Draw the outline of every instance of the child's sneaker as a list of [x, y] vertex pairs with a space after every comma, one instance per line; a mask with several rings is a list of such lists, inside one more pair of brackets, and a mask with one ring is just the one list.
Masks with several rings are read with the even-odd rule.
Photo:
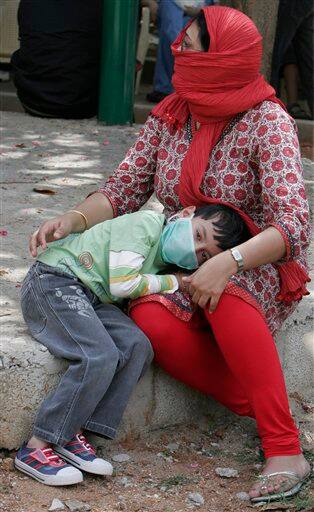
[[110, 476], [113, 472], [113, 468], [111, 464], [105, 460], [97, 457], [95, 453], [95, 449], [89, 444], [83, 434], [78, 434], [63, 447], [55, 446], [55, 451], [64, 459], [81, 470], [97, 475]]
[[62, 486], [76, 484], [83, 481], [83, 474], [77, 469], [69, 464], [65, 463], [53, 449], [49, 447], [41, 449], [28, 448], [25, 444], [18, 451], [15, 458], [15, 467], [19, 470], [44, 484], [54, 486]]

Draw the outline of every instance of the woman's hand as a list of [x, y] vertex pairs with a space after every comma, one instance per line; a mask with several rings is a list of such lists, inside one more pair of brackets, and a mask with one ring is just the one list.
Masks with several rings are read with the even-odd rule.
[[[45, 222], [31, 236], [29, 242], [29, 248], [33, 257], [37, 257], [37, 247], [40, 245], [44, 251], [47, 246], [47, 242], [50, 242], [61, 239], [69, 235], [70, 233], [81, 232], [86, 228], [84, 217], [72, 210], [60, 216]], [[113, 218], [113, 209], [109, 200], [105, 195], [99, 192], [91, 193], [82, 203], [75, 206], [75, 209], [83, 213], [88, 220], [88, 229], [96, 224]]]
[[177, 279], [178, 283], [178, 289], [183, 292], [188, 292], [188, 284], [184, 282], [183, 278], [190, 277], [190, 275], [189, 274], [181, 272], [177, 272], [174, 274]]
[[210, 314], [214, 311], [230, 277], [237, 272], [237, 264], [228, 250], [213, 257], [209, 260], [202, 264], [200, 268], [190, 276], [182, 278], [185, 283], [194, 303], [199, 305], [200, 307], [205, 308], [210, 299], [209, 309]]
[[84, 223], [78, 214], [67, 213], [65, 214], [45, 222], [32, 234], [29, 240], [29, 249], [33, 257], [37, 257], [37, 247], [40, 246], [44, 250], [47, 248], [47, 243], [57, 240], [61, 239], [67, 236], [72, 232], [77, 231], [79, 228], [78, 223], [84, 224]]

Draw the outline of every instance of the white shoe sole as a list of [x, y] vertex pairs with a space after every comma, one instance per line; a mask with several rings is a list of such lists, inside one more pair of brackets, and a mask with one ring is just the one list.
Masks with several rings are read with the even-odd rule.
[[34, 469], [29, 466], [18, 459], [15, 459], [14, 464], [17, 469], [22, 472], [40, 482], [46, 485], [53, 486], [62, 486], [73, 485], [79, 483], [83, 481], [83, 477], [82, 473], [76, 471], [68, 474], [69, 475], [51, 475], [46, 476]]
[[66, 460], [66, 461], [80, 470], [93, 474], [103, 476], [112, 476], [113, 472], [113, 467], [109, 462], [105, 461], [106, 462], [105, 466], [99, 467], [95, 464], [93, 468], [93, 462], [84, 461], [79, 457], [73, 454], [69, 455], [68, 451], [59, 446], [55, 446], [54, 451], [60, 455], [62, 459]]

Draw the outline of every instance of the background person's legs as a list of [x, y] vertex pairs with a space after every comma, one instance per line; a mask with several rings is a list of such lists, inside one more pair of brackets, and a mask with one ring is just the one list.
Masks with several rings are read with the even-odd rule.
[[294, 46], [297, 57], [298, 67], [302, 86], [313, 120], [314, 100], [314, 76], [313, 78], [314, 71], [313, 67], [314, 51], [314, 8], [302, 21], [298, 29], [294, 38]]
[[306, 98], [313, 118], [313, 18], [313, 4], [312, 0], [280, 0], [278, 14], [276, 33], [272, 59], [272, 66], [270, 83], [275, 89], [277, 94], [280, 95], [280, 76], [282, 68], [285, 63], [286, 56], [292, 46], [296, 56], [296, 64], [297, 64], [302, 87], [306, 94]]
[[[155, 67], [153, 86], [154, 91], [146, 96], [148, 100], [157, 102], [161, 100], [163, 95], [167, 95], [174, 91], [171, 82], [172, 78], [174, 61], [171, 50], [171, 45], [189, 19], [189, 18], [185, 16], [183, 10], [172, 0], [160, 0], [158, 6], [158, 21], [159, 43], [157, 53], [157, 59]], [[157, 94], [153, 93], [159, 93], [159, 97]]]

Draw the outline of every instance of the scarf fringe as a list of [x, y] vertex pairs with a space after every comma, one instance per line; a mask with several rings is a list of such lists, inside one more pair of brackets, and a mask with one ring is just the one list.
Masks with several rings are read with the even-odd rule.
[[295, 301], [300, 301], [302, 297], [310, 293], [306, 288], [306, 283], [311, 281], [311, 280], [308, 274], [298, 263], [294, 261], [290, 261], [276, 266], [278, 270], [280, 276], [281, 286], [280, 291], [276, 298], [277, 301], [281, 301], [287, 304], [289, 304]]

